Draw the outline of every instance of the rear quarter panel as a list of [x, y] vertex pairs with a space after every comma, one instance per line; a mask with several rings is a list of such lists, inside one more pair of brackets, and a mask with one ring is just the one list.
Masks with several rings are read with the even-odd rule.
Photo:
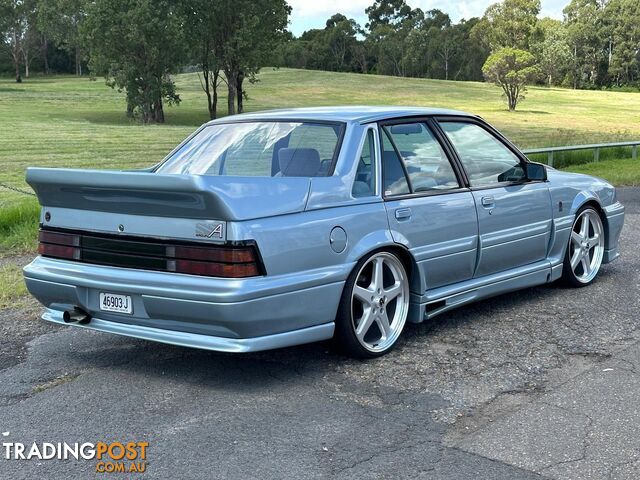
[[[368, 251], [393, 242], [388, 227], [385, 210], [381, 201], [357, 204], [313, 210], [295, 214], [272, 217], [243, 222], [229, 222], [229, 237], [238, 240], [256, 240], [268, 276], [315, 272], [328, 283], [332, 281], [344, 281], [359, 258]], [[346, 233], [347, 239], [346, 246], [343, 251], [337, 252], [332, 248], [330, 240], [331, 231], [337, 227], [342, 228]]]

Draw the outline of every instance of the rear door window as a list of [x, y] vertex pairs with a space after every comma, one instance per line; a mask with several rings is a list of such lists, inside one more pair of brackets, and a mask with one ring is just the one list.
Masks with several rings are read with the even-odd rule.
[[454, 170], [448, 158], [440, 144], [426, 124], [422, 122], [399, 124], [383, 127], [395, 145], [403, 160], [410, 182], [411, 187], [414, 193], [435, 190], [444, 190], [458, 188], [459, 184]]

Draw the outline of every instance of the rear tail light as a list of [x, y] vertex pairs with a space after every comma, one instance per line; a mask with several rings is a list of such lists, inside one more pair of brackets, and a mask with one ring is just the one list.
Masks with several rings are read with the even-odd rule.
[[38, 251], [40, 255], [51, 257], [75, 260], [80, 260], [80, 236], [72, 234], [57, 232], [53, 232], [41, 230], [39, 233], [39, 242]]
[[254, 248], [246, 247], [225, 248], [219, 247], [193, 247], [177, 246], [173, 248], [173, 255], [169, 254], [168, 256], [173, 256], [177, 258], [204, 261], [228, 263], [247, 263], [256, 261]]
[[168, 248], [168, 255], [176, 257], [174, 262], [168, 262], [168, 268], [175, 272], [199, 275], [233, 278], [240, 278], [260, 275], [255, 249], [251, 247], [235, 247], [231, 248], [211, 247], [191, 247], [177, 246]]
[[91, 234], [70, 233], [61, 231], [41, 230], [39, 234], [39, 253], [44, 256], [113, 266], [164, 271], [196, 275], [229, 278], [242, 278], [262, 275], [263, 271], [256, 246], [188, 245], [172, 245], [151, 239]]
[[182, 273], [207, 276], [234, 278], [241, 278], [255, 276], [259, 275], [258, 266], [254, 263], [226, 264], [214, 262], [204, 262], [188, 260], [177, 260], [175, 263], [175, 272]]

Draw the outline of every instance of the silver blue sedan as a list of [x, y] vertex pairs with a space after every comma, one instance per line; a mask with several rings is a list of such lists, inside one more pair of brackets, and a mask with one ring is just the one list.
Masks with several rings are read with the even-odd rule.
[[618, 239], [624, 222], [624, 208], [616, 199], [615, 187], [600, 179], [555, 170], [529, 161], [516, 147], [480, 118], [461, 112], [437, 109], [374, 107], [331, 107], [274, 111], [228, 117], [205, 124], [154, 167], [141, 171], [111, 171], [29, 168], [26, 177], [42, 204], [39, 256], [23, 270], [28, 289], [45, 307], [44, 320], [172, 344], [228, 352], [248, 352], [331, 339], [349, 355], [374, 358], [393, 348], [407, 321], [417, 323], [474, 300], [562, 279], [572, 287], [592, 284], [602, 264], [618, 257]]

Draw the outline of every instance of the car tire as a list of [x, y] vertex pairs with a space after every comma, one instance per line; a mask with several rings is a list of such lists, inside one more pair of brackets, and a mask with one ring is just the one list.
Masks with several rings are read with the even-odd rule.
[[572, 227], [565, 254], [563, 266], [563, 281], [571, 287], [583, 287], [592, 283], [598, 275], [601, 266], [604, 253], [605, 237], [605, 230], [599, 213], [591, 205], [580, 208], [576, 214]]
[[386, 354], [393, 348], [405, 325], [409, 307], [409, 280], [405, 266], [397, 255], [388, 251], [376, 251], [366, 256], [357, 263], [346, 282], [338, 310], [335, 325], [334, 343], [343, 353], [356, 358], [374, 358]]

